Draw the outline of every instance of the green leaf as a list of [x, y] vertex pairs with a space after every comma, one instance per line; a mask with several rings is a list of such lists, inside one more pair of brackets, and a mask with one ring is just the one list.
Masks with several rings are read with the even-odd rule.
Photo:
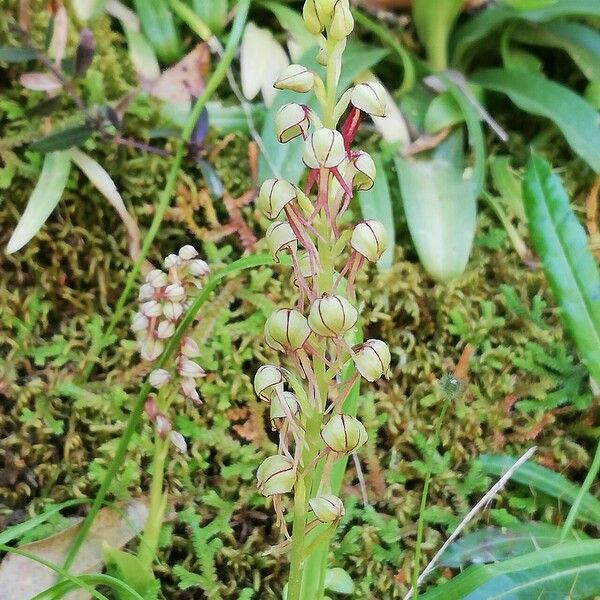
[[228, 10], [228, 0], [193, 0], [192, 6], [194, 11], [206, 24], [215, 35], [221, 32], [226, 22]]
[[590, 81], [600, 80], [600, 33], [594, 29], [579, 23], [564, 21], [556, 21], [545, 25], [525, 26], [513, 30], [512, 35], [519, 42], [532, 45], [559, 48], [567, 52], [572, 59]]
[[36, 58], [36, 53], [34, 49], [26, 47], [0, 46], [0, 62], [15, 63], [30, 61]]
[[595, 109], [574, 92], [537, 74], [521, 71], [513, 71], [501, 69], [485, 69], [474, 74], [471, 79], [488, 89], [508, 95], [515, 104], [527, 112], [548, 118], [559, 128], [574, 151], [586, 161], [595, 172], [600, 171], [600, 117]]
[[447, 281], [462, 274], [467, 264], [475, 233], [476, 217], [476, 197], [473, 179], [464, 179], [462, 171], [449, 162], [440, 159], [411, 161], [396, 156], [395, 162], [405, 214], [411, 235], [421, 262], [429, 274], [437, 281]]
[[525, 207], [534, 249], [540, 260], [558, 306], [563, 324], [575, 342], [583, 363], [596, 381], [600, 382], [600, 274], [596, 262], [587, 245], [587, 235], [570, 207], [568, 196], [558, 176], [553, 173], [549, 164], [541, 157], [533, 155], [528, 163], [523, 184]]
[[388, 270], [392, 265], [394, 256], [395, 240], [395, 235], [394, 218], [391, 197], [388, 183], [383, 161], [380, 153], [376, 153], [372, 155], [376, 167], [377, 173], [373, 187], [369, 190], [359, 192], [358, 197], [361, 209], [362, 215], [364, 219], [376, 219], [383, 223], [388, 237], [388, 244], [386, 249], [377, 264], [379, 270]]
[[536, 551], [510, 560], [488, 565], [479, 565], [470, 567], [450, 581], [439, 586], [421, 596], [422, 600], [497, 600], [529, 600], [547, 598], [568, 598], [572, 600], [591, 598], [600, 593], [600, 539], [567, 543]]
[[183, 56], [183, 49], [178, 30], [175, 25], [173, 15], [168, 7], [168, 3], [163, 0], [134, 0], [135, 9], [140, 19], [142, 30], [154, 48], [159, 59], [166, 64], [171, 64]]
[[[259, 171], [258, 178], [260, 182], [274, 176], [283, 178], [294, 184], [298, 183], [305, 168], [301, 158], [303, 147], [301, 140], [297, 139], [282, 145], [277, 140], [274, 123], [275, 114], [283, 104], [298, 101], [298, 94], [291, 91], [280, 91], [276, 95], [265, 120], [261, 135], [269, 161], [261, 154], [259, 161]], [[345, 51], [341, 77], [338, 90], [345, 90], [354, 78], [378, 62], [387, 54], [386, 50], [376, 48], [353, 42], [349, 42]], [[313, 49], [300, 58], [299, 63], [305, 65], [310, 69], [321, 72], [322, 68], [315, 61], [315, 50]], [[316, 105], [316, 101], [311, 93], [306, 103], [314, 109]], [[276, 172], [271, 171], [269, 163], [273, 166]]]
[[534, 10], [519, 10], [504, 4], [495, 4], [479, 12], [472, 18], [466, 20], [464, 25], [457, 30], [453, 38], [454, 44], [452, 59], [453, 65], [460, 65], [464, 60], [466, 53], [476, 45], [482, 39], [507, 22], [516, 19], [534, 22], [546, 22], [563, 17], [571, 17], [600, 16], [600, 3], [596, 0], [557, 0], [556, 2], [546, 7]]
[[[476, 564], [495, 562], [512, 558], [543, 548], [551, 546], [560, 542], [561, 528], [549, 524], [538, 522], [531, 522], [508, 528], [487, 527], [464, 536], [450, 545], [440, 558], [439, 565], [444, 567], [457, 568], [462, 568], [471, 563]], [[572, 532], [570, 536], [572, 540], [580, 539], [582, 535]]]
[[525, 220], [525, 213], [524, 209], [521, 179], [512, 168], [510, 162], [510, 157], [498, 155], [490, 158], [490, 172], [492, 179], [493, 185], [500, 195], [503, 203], [511, 217], [514, 216], [523, 221]]
[[294, 40], [300, 47], [301, 53], [305, 53], [310, 49], [316, 46], [316, 41], [314, 36], [308, 32], [301, 14], [285, 5], [275, 2], [270, 1], [265, 3], [265, 7], [269, 9], [275, 16], [278, 20], [282, 28], [286, 30], [294, 39]]
[[[561, 475], [551, 470], [530, 462], [526, 462], [511, 476], [511, 481], [525, 485], [556, 499], [560, 502], [570, 505], [574, 502], [580, 488]], [[486, 474], [497, 477], [502, 475], [515, 463], [516, 458], [506, 455], [482, 455], [475, 462]], [[589, 523], [600, 524], [600, 501], [588, 493], [583, 500], [577, 517]]]
[[504, 0], [504, 4], [505, 4], [517, 10], [532, 10], [544, 8], [557, 3], [558, 0]]
[[137, 556], [125, 551], [116, 548], [104, 547], [102, 552], [104, 561], [109, 569], [114, 569], [120, 580], [124, 582], [143, 596], [149, 590], [154, 586], [155, 579], [151, 571], [145, 568]]
[[600, 80], [592, 82], [586, 87], [585, 94], [585, 99], [596, 109], [600, 110]]
[[333, 592], [344, 595], [351, 595], [354, 591], [354, 583], [350, 575], [342, 568], [337, 567], [335, 568], [327, 569], [325, 577], [324, 589]]
[[81, 146], [85, 141], [91, 137], [93, 131], [88, 125], [82, 124], [56, 131], [53, 132], [47, 136], [38, 140], [30, 145], [29, 150], [46, 153], [68, 149], [74, 146]]
[[10, 254], [17, 251], [30, 241], [43, 225], [58, 203], [61, 197], [67, 182], [71, 166], [71, 161], [67, 151], [48, 153], [45, 157], [41, 174], [24, 211], [7, 245], [6, 252]]

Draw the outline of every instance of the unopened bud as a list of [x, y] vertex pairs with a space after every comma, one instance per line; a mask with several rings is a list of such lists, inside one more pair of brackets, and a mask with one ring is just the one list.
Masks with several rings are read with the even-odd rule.
[[154, 300], [149, 301], [145, 302], [140, 305], [140, 309], [143, 314], [144, 315], [149, 318], [155, 317], [159, 317], [162, 313], [162, 307], [160, 303]]
[[303, 17], [306, 27], [311, 34], [318, 35], [324, 28], [328, 26], [331, 20], [334, 0], [305, 0], [303, 8]]
[[183, 394], [185, 398], [191, 401], [194, 405], [198, 406], [202, 403], [198, 392], [196, 388], [196, 383], [194, 379], [190, 377], [185, 377], [181, 379], [181, 389]]
[[149, 319], [145, 315], [139, 312], [134, 315], [131, 326], [131, 331], [136, 332], [143, 331], [147, 329], [149, 323]]
[[354, 175], [352, 181], [353, 186], [358, 190], [367, 190], [373, 187], [376, 174], [376, 169], [374, 161], [368, 153], [360, 151], [353, 159], [351, 163], [354, 171]]
[[185, 454], [187, 451], [187, 444], [182, 434], [176, 431], [172, 430], [170, 433], [170, 440], [172, 444], [181, 454]]
[[181, 348], [181, 353], [189, 358], [195, 358], [200, 356], [200, 351], [197, 343], [189, 336], [185, 336], [182, 341]]
[[311, 306], [308, 321], [311, 329], [317, 334], [326, 337], [336, 337], [344, 334], [355, 325], [358, 315], [357, 311], [347, 299], [340, 295], [331, 295], [325, 294], [314, 301]]
[[163, 264], [165, 269], [170, 269], [178, 266], [182, 264], [182, 260], [178, 255], [174, 254], [170, 254], [164, 258]]
[[183, 313], [183, 307], [181, 303], [175, 302], [165, 302], [163, 306], [163, 313], [164, 317], [172, 321], [177, 321]]
[[289, 103], [283, 105], [276, 114], [275, 119], [275, 127], [278, 140], [283, 144], [299, 136], [305, 137], [306, 132], [310, 126], [310, 122], [307, 113], [308, 109], [301, 105], [296, 103]]
[[138, 300], [143, 301], [152, 299], [154, 296], [155, 288], [148, 283], [143, 283], [140, 287], [138, 295]]
[[149, 382], [152, 387], [159, 389], [165, 385], [169, 380], [170, 376], [168, 371], [164, 369], [160, 368], [152, 371], [149, 375]]
[[177, 371], [181, 377], [197, 378], [204, 377], [206, 373], [202, 367], [195, 362], [185, 357], [181, 357], [177, 362]]
[[313, 87], [314, 83], [314, 73], [302, 65], [298, 64], [290, 64], [283, 72], [275, 82], [273, 85], [276, 89], [287, 90], [291, 90], [296, 92], [303, 93], [310, 91]]
[[283, 370], [279, 367], [274, 365], [262, 365], [257, 371], [254, 378], [254, 388], [255, 392], [260, 399], [269, 402], [276, 393], [283, 393], [283, 387], [285, 379]]
[[163, 287], [167, 285], [168, 281], [167, 275], [160, 269], [153, 269], [146, 274], [145, 281], [150, 285], [155, 288]]
[[175, 332], [175, 326], [173, 322], [169, 320], [162, 320], [158, 325], [157, 329], [156, 334], [159, 339], [167, 339], [171, 337]]
[[177, 283], [174, 283], [167, 286], [164, 291], [165, 296], [172, 302], [181, 302], [185, 297], [185, 290], [181, 284]]
[[155, 425], [155, 429], [158, 435], [164, 440], [172, 429], [171, 423], [167, 417], [162, 413], [158, 413], [154, 421]]
[[200, 259], [194, 259], [189, 262], [189, 271], [192, 276], [197, 277], [203, 277], [209, 275], [210, 271], [208, 264], [204, 260]]
[[330, 494], [323, 494], [315, 498], [309, 499], [309, 505], [318, 521], [322, 523], [331, 523], [339, 520], [344, 515], [345, 511], [342, 500], [337, 496]]
[[179, 258], [185, 261], [192, 260], [198, 256], [198, 251], [191, 245], [188, 244], [181, 247], [178, 253]]
[[267, 230], [266, 234], [266, 238], [269, 249], [276, 262], [280, 262], [279, 254], [283, 251], [287, 250], [291, 252], [295, 252], [297, 248], [297, 238], [289, 223], [285, 221], [274, 221]]
[[279, 494], [284, 494], [291, 491], [296, 481], [296, 472], [292, 460], [282, 455], [273, 455], [264, 460], [257, 470], [257, 487], [260, 493], [267, 497]]
[[267, 179], [261, 186], [257, 202], [257, 206], [269, 220], [277, 218], [287, 204], [294, 200], [297, 196], [297, 189], [290, 183], [282, 179]]
[[359, 420], [351, 416], [342, 414], [338, 414], [332, 416], [321, 432], [321, 437], [331, 451], [343, 454], [348, 454], [354, 451], [366, 443], [368, 435], [364, 426]]
[[385, 104], [386, 93], [385, 88], [377, 81], [372, 81], [357, 84], [352, 90], [350, 100], [353, 105], [360, 110], [372, 116], [381, 117], [385, 116], [386, 112], [386, 102]]
[[307, 320], [299, 311], [292, 309], [277, 309], [270, 315], [265, 324], [265, 337], [269, 346], [276, 350], [281, 351], [290, 350], [295, 351], [300, 349], [309, 337], [311, 332]]
[[150, 394], [147, 398], [144, 405], [144, 409], [150, 421], [154, 422], [156, 418], [159, 413], [154, 394]]
[[275, 420], [285, 418], [289, 415], [295, 416], [299, 413], [300, 407], [296, 395], [288, 391], [279, 394], [275, 394], [272, 396], [270, 408], [270, 417], [272, 425], [275, 426]]
[[358, 223], [355, 227], [352, 234], [350, 243], [352, 248], [361, 255], [371, 262], [377, 262], [387, 247], [387, 234], [385, 228], [381, 222], [372, 219]]
[[353, 360], [356, 368], [359, 372], [367, 381], [372, 382], [387, 374], [389, 370], [391, 359], [390, 351], [386, 343], [377, 339], [369, 339], [364, 343], [353, 347], [355, 354]]
[[303, 160], [307, 167], [313, 169], [337, 167], [344, 159], [346, 155], [342, 135], [336, 130], [321, 128], [313, 132], [305, 141], [303, 156]]
[[333, 8], [333, 12], [330, 24], [328, 30], [328, 37], [336, 41], [345, 39], [352, 31], [354, 27], [354, 19], [351, 12], [348, 0], [336, 0]]
[[143, 359], [148, 361], [152, 361], [158, 358], [162, 353], [164, 349], [164, 345], [162, 341], [157, 339], [152, 336], [148, 336], [144, 341], [141, 346], [140, 353]]

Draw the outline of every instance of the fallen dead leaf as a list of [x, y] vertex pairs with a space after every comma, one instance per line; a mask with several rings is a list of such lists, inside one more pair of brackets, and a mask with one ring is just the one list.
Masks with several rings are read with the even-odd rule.
[[[102, 549], [104, 544], [120, 549], [143, 529], [148, 515], [146, 500], [136, 499], [122, 506], [120, 512], [106, 507], [99, 512], [71, 568], [72, 574], [92, 573], [101, 571], [102, 566]], [[0, 600], [29, 600], [37, 594], [49, 587], [56, 581], [56, 573], [37, 562], [15, 554], [8, 554], [0, 565]], [[19, 549], [35, 555], [53, 564], [62, 565], [72, 541], [80, 526], [79, 522], [58, 533], [45, 539], [22, 546]], [[84, 590], [68, 594], [64, 599], [73, 600], [83, 600], [90, 597]]]
[[22, 86], [30, 90], [37, 91], [43, 91], [50, 92], [58, 90], [62, 85], [59, 79], [51, 73], [45, 73], [34, 72], [30, 73], [26, 73], [22, 74], [19, 80]]

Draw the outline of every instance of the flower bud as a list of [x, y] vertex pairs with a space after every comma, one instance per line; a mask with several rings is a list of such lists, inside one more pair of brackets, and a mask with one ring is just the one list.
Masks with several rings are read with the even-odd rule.
[[182, 341], [181, 348], [181, 353], [189, 358], [195, 358], [200, 355], [200, 351], [197, 343], [189, 336], [185, 336]]
[[180, 376], [185, 377], [191, 378], [195, 378], [204, 377], [206, 373], [202, 367], [195, 362], [185, 357], [181, 357], [177, 363], [177, 370]]
[[171, 423], [167, 417], [162, 413], [158, 413], [154, 421], [155, 425], [155, 429], [157, 433], [162, 439], [166, 439], [166, 437], [169, 433], [172, 427]]
[[185, 454], [187, 451], [187, 444], [182, 434], [176, 431], [172, 430], [170, 433], [170, 440], [172, 444], [181, 454]]
[[172, 321], [177, 321], [181, 316], [183, 312], [183, 307], [181, 303], [173, 302], [165, 302], [162, 309], [164, 317]]
[[259, 467], [257, 471], [257, 489], [266, 497], [290, 492], [295, 484], [296, 478], [296, 472], [292, 460], [282, 455], [274, 455], [265, 459]]
[[[305, 252], [298, 254], [298, 264], [302, 277], [306, 279], [314, 277], [316, 272], [316, 265], [310, 260], [310, 256]], [[298, 288], [298, 281], [295, 270], [294, 272], [293, 278], [293, 282]]]
[[385, 88], [377, 81], [371, 81], [357, 84], [352, 90], [350, 101], [358, 109], [372, 116], [381, 117], [385, 116], [386, 112], [386, 108], [385, 99], [386, 95]]
[[148, 283], [143, 283], [140, 287], [138, 295], [138, 300], [143, 301], [152, 299], [154, 296], [155, 289], [152, 285]]
[[269, 346], [276, 350], [281, 351], [290, 350], [295, 351], [301, 348], [308, 338], [311, 332], [307, 320], [299, 311], [292, 309], [277, 309], [270, 315], [265, 324], [265, 337]]
[[382, 223], [376, 220], [371, 219], [358, 223], [355, 227], [352, 234], [350, 242], [351, 247], [357, 252], [371, 262], [377, 262], [387, 247], [387, 234]]
[[144, 406], [144, 409], [150, 421], [154, 422], [156, 418], [159, 413], [154, 394], [151, 394], [147, 396]]
[[313, 87], [314, 83], [314, 73], [302, 65], [298, 64], [290, 64], [281, 74], [273, 85], [276, 89], [285, 90], [291, 90], [296, 92], [303, 93], [310, 91]]
[[185, 290], [181, 284], [177, 283], [174, 283], [167, 286], [164, 291], [165, 296], [172, 302], [178, 302], [182, 301], [185, 297]]
[[357, 320], [358, 315], [357, 311], [347, 299], [340, 295], [334, 295], [322, 294], [324, 295], [314, 301], [311, 306], [308, 319], [308, 323], [311, 329], [317, 334], [326, 337], [336, 337], [344, 334], [353, 327]]
[[140, 312], [137, 312], [132, 319], [131, 330], [135, 332], [143, 331], [147, 329], [149, 323], [149, 319], [145, 315]]
[[304, 136], [310, 125], [307, 113], [308, 109], [301, 105], [296, 103], [287, 103], [282, 106], [275, 115], [275, 127], [278, 140], [282, 143], [286, 143], [291, 140], [299, 136]]
[[309, 505], [318, 521], [322, 523], [331, 523], [337, 521], [344, 515], [345, 511], [342, 500], [337, 496], [330, 494], [323, 494], [315, 498], [309, 499]]
[[175, 332], [175, 326], [173, 322], [168, 320], [163, 320], [158, 325], [156, 334], [159, 339], [167, 339], [171, 337]]
[[356, 354], [353, 359], [356, 368], [359, 372], [367, 381], [372, 382], [387, 374], [389, 370], [391, 359], [390, 351], [386, 343], [378, 339], [368, 339], [365, 343], [354, 346], [353, 349]]
[[198, 392], [196, 388], [196, 383], [194, 379], [190, 377], [185, 377], [181, 379], [180, 387], [184, 397], [189, 400], [194, 404], [198, 406], [202, 403]]
[[352, 166], [354, 171], [354, 175], [352, 181], [353, 186], [358, 190], [367, 190], [373, 187], [376, 174], [376, 169], [374, 161], [368, 153], [360, 151], [352, 160]]
[[270, 408], [270, 417], [273, 427], [275, 419], [281, 419], [286, 418], [290, 414], [294, 416], [298, 414], [300, 410], [300, 407], [296, 396], [292, 392], [286, 391], [280, 394], [275, 394], [272, 396]]
[[344, 159], [346, 155], [342, 135], [336, 130], [321, 128], [311, 134], [305, 141], [303, 156], [303, 160], [307, 167], [313, 169], [337, 167]]
[[354, 19], [351, 12], [348, 0], [336, 0], [333, 9], [332, 19], [328, 29], [328, 38], [335, 40], [341, 40], [347, 37], [352, 31], [354, 27]]
[[145, 282], [149, 284], [155, 288], [163, 287], [167, 285], [168, 281], [167, 275], [163, 271], [159, 269], [153, 269], [147, 273], [145, 278]]
[[202, 277], [206, 276], [210, 274], [210, 269], [208, 265], [204, 260], [200, 259], [195, 259], [190, 261], [188, 265], [190, 274], [195, 277]]
[[267, 230], [266, 237], [269, 249], [276, 262], [280, 262], [279, 255], [281, 251], [288, 250], [291, 252], [295, 252], [297, 248], [297, 240], [296, 236], [288, 222], [284, 221], [274, 221]]
[[149, 382], [152, 387], [159, 389], [169, 381], [170, 376], [168, 371], [164, 369], [160, 368], [152, 371], [149, 375]]
[[311, 34], [318, 35], [323, 29], [329, 25], [332, 14], [334, 0], [306, 0], [303, 7], [303, 17], [306, 27]]
[[140, 350], [140, 354], [144, 360], [152, 361], [158, 358], [162, 353], [164, 349], [164, 345], [163, 342], [149, 335], [144, 341], [141, 346]]
[[283, 387], [285, 379], [284, 373], [281, 368], [274, 365], [262, 365], [257, 371], [254, 378], [254, 388], [255, 392], [260, 399], [267, 402], [271, 401], [272, 397], [278, 393], [283, 393]]
[[191, 245], [188, 244], [179, 249], [178, 255], [181, 260], [188, 261], [193, 259], [198, 256], [198, 251]]
[[163, 264], [164, 268], [168, 270], [178, 266], [182, 264], [182, 259], [177, 255], [172, 253], [168, 255], [164, 258]]
[[359, 420], [351, 416], [343, 414], [337, 414], [332, 416], [321, 432], [321, 437], [330, 450], [337, 453], [348, 454], [362, 446], [368, 440], [368, 435], [364, 426]]
[[257, 206], [269, 220], [277, 218], [286, 205], [297, 197], [297, 190], [292, 184], [282, 179], [267, 179], [261, 186], [257, 202]]
[[162, 307], [160, 303], [154, 300], [149, 301], [145, 302], [140, 305], [140, 309], [143, 314], [144, 315], [149, 318], [161, 316], [162, 312]]

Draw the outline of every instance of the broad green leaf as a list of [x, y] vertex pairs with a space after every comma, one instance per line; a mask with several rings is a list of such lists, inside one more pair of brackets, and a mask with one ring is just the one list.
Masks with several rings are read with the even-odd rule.
[[2, 46], [0, 49], [0, 62], [17, 63], [29, 61], [36, 58], [36, 53], [34, 49], [25, 47]]
[[160, 67], [155, 53], [153, 48], [142, 33], [131, 28], [122, 23], [126, 36], [128, 47], [128, 54], [135, 72], [139, 76], [147, 80], [152, 81], [160, 77]]
[[[512, 476], [511, 481], [522, 484], [556, 499], [560, 502], [570, 505], [575, 501], [580, 488], [561, 475], [551, 470], [528, 461], [520, 467]], [[514, 457], [503, 455], [481, 455], [475, 462], [486, 474], [497, 477], [506, 472], [517, 461]], [[600, 501], [588, 493], [584, 498], [578, 514], [578, 518], [587, 522], [600, 525]]]
[[437, 281], [448, 281], [462, 274], [467, 264], [475, 233], [476, 217], [476, 202], [477, 198], [473, 179], [465, 178], [463, 172], [450, 163], [441, 159], [410, 161], [396, 156], [396, 168], [400, 185], [403, 205], [411, 235], [421, 262], [428, 273]]
[[194, 11], [208, 26], [215, 35], [221, 32], [227, 20], [228, 7], [228, 0], [193, 0], [192, 6]]
[[598, 110], [600, 110], [600, 80], [592, 82], [586, 87], [585, 94], [585, 98], [592, 106]]
[[31, 240], [43, 225], [58, 203], [66, 186], [71, 166], [71, 161], [67, 151], [46, 153], [41, 174], [24, 211], [7, 245], [6, 252], [10, 254], [20, 249]]
[[[523, 555], [541, 548], [549, 547], [560, 542], [561, 528], [554, 525], [538, 522], [531, 522], [508, 528], [488, 527], [473, 532], [462, 537], [450, 545], [440, 558], [439, 565], [444, 567], [457, 568], [462, 568], [470, 564], [480, 564], [500, 561]], [[572, 532], [569, 541], [580, 539], [583, 534]]]
[[[279, 91], [276, 95], [267, 115], [261, 134], [265, 150], [269, 160], [268, 162], [262, 154], [259, 161], [259, 169], [258, 180], [262, 181], [273, 176], [279, 176], [294, 184], [298, 183], [305, 168], [302, 159], [302, 142], [298, 138], [286, 144], [280, 144], [277, 140], [274, 124], [274, 118], [277, 111], [283, 104], [290, 102], [297, 102], [299, 97], [297, 93], [290, 91]], [[344, 55], [341, 78], [338, 89], [340, 93], [348, 87], [354, 78], [377, 63], [387, 54], [386, 50], [363, 45], [355, 42], [349, 42]], [[316, 49], [312, 49], [297, 62], [322, 74], [322, 69], [315, 60]], [[313, 108], [317, 106], [313, 94], [309, 94], [306, 100], [301, 100]], [[271, 171], [270, 163], [277, 172]]]
[[473, 74], [472, 80], [488, 89], [508, 95], [513, 102], [522, 109], [533, 114], [548, 118], [559, 128], [574, 151], [584, 159], [595, 172], [600, 171], [600, 132], [598, 112], [581, 97], [567, 88], [551, 81], [540, 75], [522, 71], [513, 71], [501, 69], [485, 69]]
[[160, 60], [164, 63], [169, 64], [174, 62], [183, 56], [183, 49], [178, 30], [175, 25], [173, 15], [168, 7], [168, 3], [163, 0], [134, 0], [133, 4], [140, 21], [143, 32], [154, 48]]
[[391, 197], [388, 183], [381, 154], [377, 153], [372, 155], [376, 168], [377, 174], [373, 187], [369, 190], [363, 191], [358, 193], [358, 197], [361, 209], [362, 215], [364, 219], [376, 219], [384, 224], [388, 239], [388, 244], [386, 249], [377, 264], [379, 270], [387, 270], [392, 266], [395, 243], [395, 237], [394, 218]]
[[118, 575], [118, 578], [142, 595], [146, 594], [152, 587], [155, 581], [152, 571], [146, 569], [137, 556], [126, 551], [110, 547], [104, 547], [102, 553], [103, 559], [109, 570], [114, 570], [113, 575]]
[[565, 21], [556, 21], [544, 25], [528, 26], [524, 25], [519, 28], [513, 30], [512, 34], [515, 39], [522, 43], [533, 45], [545, 46], [563, 49], [572, 59], [590, 81], [600, 80], [600, 33], [596, 30], [580, 23]]
[[532, 552], [513, 559], [492, 564], [471, 566], [448, 582], [437, 587], [421, 596], [422, 600], [530, 600], [548, 598], [579, 600], [591, 598], [600, 593], [600, 540], [587, 540], [576, 542], [571, 542]]
[[588, 248], [586, 234], [570, 206], [568, 196], [558, 176], [553, 173], [549, 164], [541, 157], [532, 155], [527, 166], [523, 183], [524, 201], [534, 250], [541, 262], [560, 312], [563, 323], [576, 344], [580, 357], [594, 379], [600, 383], [600, 274], [595, 260]]
[[308, 32], [301, 14], [285, 5], [277, 2], [270, 2], [265, 2], [265, 7], [269, 9], [275, 16], [278, 20], [280, 24], [294, 39], [295, 43], [299, 46], [299, 50], [301, 54], [316, 46], [316, 40], [314, 36]]
[[354, 583], [350, 575], [343, 568], [336, 567], [326, 570], [324, 588], [329, 591], [344, 595], [351, 595], [354, 591]]
[[532, 10], [544, 8], [552, 5], [557, 3], [558, 0], [503, 0], [504, 4], [518, 10]]
[[512, 20], [525, 20], [533, 22], [546, 22], [563, 17], [573, 17], [600, 16], [600, 2], [596, 0], [559, 0], [543, 8], [532, 10], [519, 10], [504, 4], [493, 4], [466, 21], [456, 32], [453, 38], [454, 45], [452, 57], [452, 63], [456, 66], [462, 64], [466, 54], [472, 48], [482, 39], [504, 24]]
[[[465, 121], [465, 116], [461, 107], [455, 99], [452, 91], [445, 91], [434, 98], [430, 104], [425, 115], [424, 127], [427, 133], [436, 133], [444, 129]], [[481, 90], [478, 86], [468, 86], [468, 90], [477, 101], [481, 102], [483, 101]]]
[[47, 153], [62, 150], [66, 150], [74, 146], [79, 146], [92, 136], [93, 130], [87, 125], [83, 124], [52, 132], [47, 136], [38, 140], [30, 145], [30, 149], [37, 152]]

